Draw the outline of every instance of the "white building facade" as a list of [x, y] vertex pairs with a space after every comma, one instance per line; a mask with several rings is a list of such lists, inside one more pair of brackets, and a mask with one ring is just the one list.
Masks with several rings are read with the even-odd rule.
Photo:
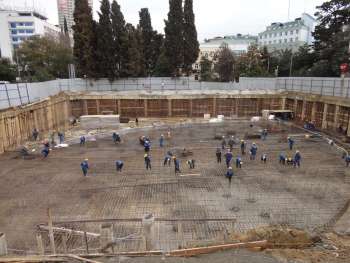
[[292, 49], [294, 52], [298, 50], [300, 46], [302, 46], [306, 44], [311, 45], [314, 40], [312, 34], [314, 32], [317, 20], [308, 14], [303, 13], [301, 17], [297, 18], [293, 21], [285, 22], [286, 23], [275, 22], [270, 25], [266, 27], [266, 30], [258, 34], [259, 36], [258, 42], [260, 47], [266, 46], [270, 52], [287, 49]]
[[12, 62], [14, 59], [15, 51], [19, 46], [22, 42], [33, 36], [38, 36], [48, 35], [53, 37], [58, 38], [60, 31], [58, 27], [47, 22], [47, 17], [34, 10], [24, 9], [22, 10], [0, 10], [0, 57], [9, 58]]
[[218, 52], [221, 46], [225, 44], [231, 49], [234, 54], [239, 55], [247, 52], [250, 45], [257, 45], [257, 36], [247, 35], [236, 34], [238, 35], [230, 36], [218, 37], [211, 39], [205, 40], [205, 42], [200, 44], [200, 51], [199, 56], [196, 62], [193, 66], [193, 70], [200, 70], [200, 61], [202, 57], [204, 57], [212, 61], [215, 61]]
[[[66, 19], [69, 33], [72, 35], [72, 27], [74, 24], [74, 16], [73, 18], [75, 4], [75, 0], [57, 0], [58, 14], [60, 28], [63, 30], [64, 26], [64, 19]], [[93, 9], [93, 0], [88, 0], [88, 3], [91, 9]]]

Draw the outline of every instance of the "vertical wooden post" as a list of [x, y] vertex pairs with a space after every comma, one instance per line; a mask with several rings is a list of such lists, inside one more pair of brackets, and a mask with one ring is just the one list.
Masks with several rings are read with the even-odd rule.
[[307, 101], [303, 100], [302, 109], [301, 120], [304, 120], [305, 118], [306, 107]]
[[327, 119], [328, 107], [328, 103], [327, 105], [325, 102], [324, 107], [322, 122], [322, 129], [327, 129], [328, 124], [327, 123]]
[[100, 100], [98, 99], [96, 99], [96, 107], [97, 115], [100, 115], [101, 114], [100, 109]]
[[38, 251], [39, 255], [43, 255], [45, 254], [42, 238], [41, 233], [37, 233], [36, 236], [37, 243], [38, 249]]
[[68, 239], [68, 235], [67, 233], [63, 233], [62, 236], [62, 242], [63, 250], [65, 254], [68, 254], [68, 249], [67, 245]]
[[48, 222], [49, 232], [49, 236], [51, 248], [52, 253], [55, 254], [56, 254], [56, 251], [54, 237], [53, 227], [52, 218], [51, 210], [52, 209], [48, 208]]
[[317, 103], [315, 102], [313, 102], [311, 114], [311, 121], [314, 122], [315, 122], [316, 116], [316, 107]]
[[86, 99], [84, 99], [83, 102], [83, 115], [88, 115], [89, 114], [88, 111], [88, 104]]
[[122, 112], [121, 109], [121, 100], [119, 98], [117, 101], [118, 113], [120, 116]]
[[213, 117], [217, 115], [217, 108], [216, 110], [217, 106], [217, 101], [215, 96], [213, 99], [213, 113], [212, 111]]
[[190, 99], [190, 104], [189, 108], [190, 106], [189, 110], [190, 112], [189, 113], [189, 117], [192, 117], [193, 113], [193, 101], [194, 100]]
[[168, 117], [172, 117], [172, 100], [170, 99], [168, 99]]
[[334, 124], [334, 128], [337, 129], [339, 125], [338, 124], [339, 120], [339, 116], [340, 106], [338, 105], [337, 104], [335, 109]]
[[146, 99], [144, 99], [144, 116], [147, 117], [148, 117], [148, 100]]
[[89, 254], [89, 252], [88, 239], [87, 234], [84, 230], [84, 239], [85, 241], [86, 253]]
[[283, 97], [282, 100], [282, 104], [281, 107], [282, 105], [282, 110], [285, 110], [286, 108], [286, 97]]

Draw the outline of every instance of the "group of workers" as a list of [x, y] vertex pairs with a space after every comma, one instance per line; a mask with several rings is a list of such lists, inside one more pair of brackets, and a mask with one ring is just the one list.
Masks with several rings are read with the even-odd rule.
[[[234, 171], [231, 164], [232, 164], [234, 157], [232, 151], [234, 144], [237, 144], [237, 140], [235, 140], [234, 135], [230, 137], [228, 143], [227, 143], [224, 135], [221, 142], [221, 149], [218, 147], [216, 150], [216, 159], [219, 164], [222, 162], [222, 150], [225, 150], [227, 145], [228, 145], [226, 153], [224, 154], [225, 162], [227, 169], [226, 176], [229, 180], [230, 184], [232, 179], [234, 175]], [[294, 157], [288, 157], [282, 152], [279, 157], [279, 162], [284, 165], [291, 165], [295, 167], [300, 167], [302, 158], [300, 151], [296, 150]], [[237, 169], [243, 168], [242, 167], [243, 162], [241, 157], [245, 155], [247, 144], [244, 140], [240, 140], [240, 155], [237, 155], [235, 162], [235, 165]], [[256, 160], [256, 158], [258, 151], [258, 145], [253, 141], [249, 150], [250, 160], [252, 161]], [[287, 137], [288, 146], [289, 150], [293, 150], [295, 142], [291, 137]], [[268, 159], [268, 155], [266, 153], [262, 153], [260, 159], [262, 163], [266, 164]], [[263, 129], [261, 132], [261, 140], [266, 140], [268, 133], [267, 129]], [[348, 166], [350, 166], [350, 156], [346, 156], [349, 158], [345, 158]]]
[[[247, 144], [246, 141], [242, 140], [238, 143], [235, 137], [231, 135], [227, 142], [224, 135], [221, 142], [221, 147], [216, 148], [216, 159], [218, 164], [222, 163], [222, 151], [227, 150], [224, 155], [226, 167], [227, 167], [226, 177], [228, 178], [230, 183], [234, 174], [233, 168], [231, 167], [234, 157], [232, 152], [235, 144], [240, 144], [240, 155], [237, 155], [235, 162], [235, 167], [238, 169], [242, 168], [243, 163], [242, 158], [246, 153]], [[279, 163], [283, 165], [290, 165], [296, 167], [300, 167], [302, 158], [300, 151], [296, 150], [294, 156], [288, 156], [284, 153], [280, 153], [279, 158]], [[150, 152], [151, 148], [151, 141], [147, 136], [142, 136], [140, 139], [140, 143], [144, 148], [145, 153], [144, 156], [145, 167], [147, 171], [152, 169]], [[168, 151], [164, 159], [163, 166], [171, 166], [171, 162], [173, 161], [175, 169], [175, 174], [181, 173], [180, 166], [180, 160], [170, 151]], [[43, 146], [41, 153], [44, 159], [47, 158], [50, 152], [50, 140], [46, 140], [42, 142]], [[249, 152], [251, 162], [252, 161], [256, 160], [258, 149], [257, 144], [253, 142], [250, 147]], [[84, 176], [87, 176], [89, 168], [88, 158], [81, 163], [81, 168]], [[121, 160], [117, 160], [115, 163], [117, 172], [122, 172], [125, 163]], [[113, 132], [112, 139], [115, 144], [122, 142], [119, 133]], [[287, 140], [289, 150], [292, 151], [295, 144], [294, 138], [288, 137]], [[39, 137], [39, 132], [35, 127], [32, 132], [32, 137], [34, 141], [37, 141]], [[196, 160], [192, 159], [186, 160], [186, 162], [190, 169], [194, 169]], [[161, 134], [159, 140], [159, 147], [163, 148], [165, 144], [165, 138], [163, 134]], [[343, 159], [345, 160], [346, 166], [350, 166], [350, 154], [344, 154]], [[261, 140], [266, 140], [268, 133], [267, 129], [263, 129], [261, 132]], [[61, 132], [56, 132], [61, 145], [64, 141], [64, 134]], [[260, 162], [267, 163], [268, 157], [266, 153], [262, 153]], [[84, 146], [86, 142], [86, 136], [80, 136], [80, 146]], [[56, 144], [54, 138], [55, 133], [53, 132], [50, 136], [51, 142], [54, 146]], [[167, 137], [169, 140], [172, 134], [168, 130]]]

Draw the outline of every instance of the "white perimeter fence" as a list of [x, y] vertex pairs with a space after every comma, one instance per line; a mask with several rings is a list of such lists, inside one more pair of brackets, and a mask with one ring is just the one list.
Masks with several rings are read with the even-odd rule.
[[133, 79], [122, 79], [111, 82], [105, 79], [98, 80], [72, 79], [59, 79], [45, 82], [35, 83], [0, 84], [0, 109], [27, 104], [43, 99], [56, 94], [62, 91], [89, 91], [93, 92], [122, 91], [164, 92], [167, 91], [193, 91], [199, 93], [212, 90], [225, 91], [229, 92], [236, 91], [278, 92], [285, 91], [292, 91], [320, 95], [335, 96], [349, 98], [350, 78], [240, 78], [239, 82], [222, 83], [218, 82], [203, 82], [194, 80], [191, 78], [135, 78]]

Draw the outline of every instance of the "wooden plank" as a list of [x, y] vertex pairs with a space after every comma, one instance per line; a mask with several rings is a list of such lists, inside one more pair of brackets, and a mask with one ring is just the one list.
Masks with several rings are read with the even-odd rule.
[[48, 208], [48, 223], [49, 235], [51, 250], [53, 254], [56, 254], [56, 251], [54, 237], [53, 226], [52, 219], [51, 210], [52, 209]]
[[266, 240], [262, 241], [250, 242], [242, 243], [238, 243], [221, 245], [213, 246], [202, 247], [186, 249], [174, 250], [169, 253], [170, 256], [174, 256], [185, 257], [195, 256], [203, 254], [213, 253], [216, 252], [230, 249], [245, 248], [255, 248], [260, 247], [258, 248], [266, 247], [268, 242]]
[[27, 263], [46, 262], [67, 262], [67, 260], [65, 258], [61, 257], [41, 256], [24, 256], [22, 257], [0, 257], [0, 263], [19, 262]]
[[66, 257], [78, 260], [83, 262], [94, 263], [102, 263], [102, 262], [89, 259], [78, 256], [77, 255], [69, 254], [70, 255], [66, 255]]
[[[84, 236], [85, 231], [80, 231], [66, 228], [62, 227], [52, 227], [53, 231], [56, 233], [62, 233], [71, 234], [75, 235]], [[93, 237], [95, 238], [100, 237], [100, 234], [96, 233], [88, 232], [86, 232], [87, 236]], [[38, 227], [40, 230], [49, 231], [49, 227], [44, 225], [38, 225]]]

